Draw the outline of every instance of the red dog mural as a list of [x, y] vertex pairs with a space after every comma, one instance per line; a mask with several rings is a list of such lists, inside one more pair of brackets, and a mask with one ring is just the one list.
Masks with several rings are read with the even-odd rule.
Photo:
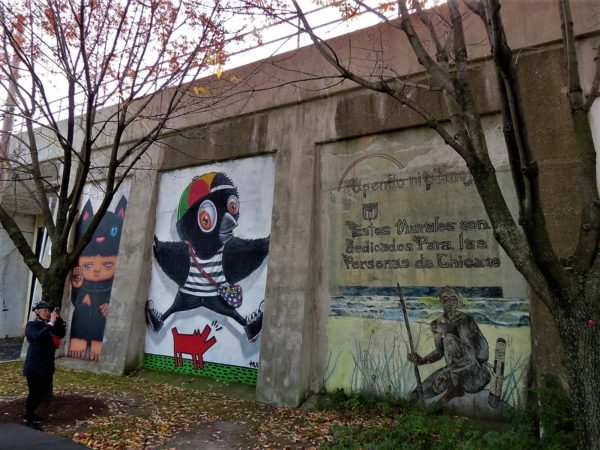
[[199, 330], [195, 330], [193, 334], [180, 334], [176, 327], [172, 328], [174, 347], [175, 367], [183, 366], [183, 359], [182, 354], [185, 353], [191, 355], [194, 369], [201, 369], [204, 367], [203, 354], [216, 343], [216, 339], [213, 335], [210, 339], [206, 339], [212, 330], [207, 324], [201, 334]]

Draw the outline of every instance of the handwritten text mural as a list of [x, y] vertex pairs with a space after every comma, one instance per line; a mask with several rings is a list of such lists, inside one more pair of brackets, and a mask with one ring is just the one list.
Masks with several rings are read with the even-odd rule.
[[[494, 238], [491, 223], [481, 203], [471, 176], [462, 163], [434, 141], [417, 142], [410, 131], [392, 136], [366, 138], [323, 146], [322, 159], [323, 225], [326, 231], [327, 282], [331, 301], [329, 312], [327, 364], [324, 375], [326, 388], [369, 391], [381, 394], [389, 392], [404, 396], [418, 396], [421, 391], [427, 401], [442, 400], [463, 408], [477, 407], [492, 416], [520, 405], [523, 399], [529, 352], [529, 316], [526, 284]], [[510, 179], [500, 172], [503, 188], [510, 189]], [[415, 364], [420, 374], [420, 384], [415, 378]], [[503, 367], [502, 375], [493, 367]]]

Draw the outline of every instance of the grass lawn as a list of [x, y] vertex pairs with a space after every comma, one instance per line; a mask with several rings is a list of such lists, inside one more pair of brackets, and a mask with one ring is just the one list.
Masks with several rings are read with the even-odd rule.
[[[91, 448], [107, 449], [177, 448], [184, 441], [188, 448], [202, 448], [202, 442], [220, 443], [225, 448], [245, 448], [414, 449], [471, 449], [566, 448], [563, 441], [556, 441], [562, 447], [555, 447], [534, 438], [524, 419], [516, 426], [483, 423], [442, 413], [441, 407], [423, 409], [399, 400], [376, 398], [364, 395], [347, 395], [342, 392], [320, 397], [308, 407], [296, 409], [264, 405], [254, 402], [254, 386], [232, 384], [212, 379], [144, 370], [126, 377], [102, 375], [58, 367], [54, 380], [54, 399], [51, 404], [60, 410], [60, 417], [50, 418], [45, 422], [45, 431], [70, 438]], [[22, 405], [27, 389], [20, 362], [0, 363], [0, 421], [10, 421], [9, 417], [19, 417], [22, 412], [15, 410], [17, 402]], [[236, 431], [222, 433], [223, 428]]]

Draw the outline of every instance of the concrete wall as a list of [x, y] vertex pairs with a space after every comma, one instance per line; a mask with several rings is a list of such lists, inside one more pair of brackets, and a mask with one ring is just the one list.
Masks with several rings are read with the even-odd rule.
[[[415, 199], [423, 193], [414, 189], [415, 200], [403, 197], [403, 205], [394, 205], [394, 196], [385, 196], [368, 202], [358, 196], [353, 207], [332, 198], [346, 168], [354, 179], [366, 176], [358, 170], [366, 169], [376, 182], [391, 173], [385, 163], [353, 166], [359, 159], [381, 154], [402, 161], [402, 170], [412, 166], [416, 172], [435, 169], [440, 160], [444, 169], [464, 171], [462, 164], [425, 128], [421, 118], [382, 95], [358, 89], [351, 83], [338, 84], [314, 48], [310, 47], [232, 71], [242, 82], [220, 109], [195, 113], [193, 106], [203, 98], [190, 98], [190, 114], [178, 116], [169, 126], [178, 131], [167, 137], [165, 145], [154, 149], [152, 170], [140, 172], [132, 183], [102, 353], [99, 364], [68, 360], [65, 364], [119, 374], [141, 365], [144, 354], [144, 306], [149, 297], [153, 259], [152, 244], [156, 228], [161, 173], [173, 173], [186, 168], [200, 170], [208, 164], [272, 154], [275, 159], [273, 208], [256, 398], [267, 403], [298, 405], [311, 393], [327, 386], [330, 373], [332, 299], [342, 285], [394, 287], [394, 278], [366, 267], [357, 279], [344, 280], [345, 262], [338, 257], [349, 232], [341, 219], [365, 220], [358, 203], [378, 203], [386, 208], [386, 224], [398, 219], [406, 204], [416, 221], [442, 215], [451, 221], [469, 218], [485, 220], [478, 206], [464, 205], [448, 194], [461, 195], [462, 190], [445, 190], [435, 185], [424, 205], [432, 204], [430, 216], [424, 217], [426, 208]], [[565, 78], [561, 70], [562, 55], [555, 42], [561, 37], [555, 3], [511, 1], [503, 3], [509, 42], [518, 52], [518, 68], [524, 79], [523, 89], [531, 139], [540, 167], [543, 199], [552, 236], [563, 255], [573, 248], [573, 231], [580, 218], [576, 196], [569, 190], [579, 161], [569, 153], [574, 138], [564, 95]], [[501, 287], [505, 297], [531, 300], [532, 353], [538, 373], [560, 370], [560, 354], [549, 316], [542, 303], [532, 295], [488, 234], [477, 237], [490, 245], [485, 257], [500, 257], [501, 265], [493, 273], [469, 271], [441, 276], [439, 270], [416, 271], [416, 258], [408, 258], [413, 268], [405, 286], [437, 289], [446, 284], [464, 287]], [[472, 58], [477, 60], [472, 72], [477, 104], [482, 114], [503, 188], [510, 198], [512, 189], [502, 144], [494, 67], [489, 63], [481, 27], [471, 18], [465, 25]], [[345, 56], [352, 47], [354, 57], [365, 64], [382, 53], [368, 51], [374, 49], [385, 50], [386, 63], [403, 75], [415, 75], [421, 70], [399, 31], [381, 33], [377, 26], [352, 36], [335, 39], [330, 44]], [[580, 48], [584, 55], [598, 43], [598, 25], [590, 14], [591, 2], [573, 2], [577, 33], [588, 33]], [[414, 97], [440, 117], [444, 116], [443, 101], [433, 92], [420, 92]], [[315, 81], [289, 83], [300, 66], [305, 73], [324, 76]], [[518, 329], [520, 354], [528, 358], [528, 327]], [[200, 80], [213, 93], [224, 92], [223, 80]], [[498, 334], [516, 340], [512, 332], [486, 331], [490, 346]], [[361, 337], [366, 340], [373, 322], [361, 322]], [[581, 66], [587, 77], [593, 62]], [[419, 351], [425, 352], [432, 344], [425, 341]], [[409, 382], [402, 390], [405, 394], [413, 387]], [[518, 373], [525, 379], [527, 365]]]
[[[159, 174], [152, 171], [137, 176], [131, 183], [129, 194], [128, 210], [126, 215], [119, 253], [119, 268], [114, 279], [110, 314], [107, 320], [103, 344], [103, 356], [96, 368], [92, 362], [85, 365], [89, 369], [96, 369], [102, 372], [122, 375], [142, 366], [144, 339], [146, 327], [144, 309], [147, 300], [150, 281], [152, 252]], [[152, 156], [159, 162], [161, 158], [153, 148]]]
[[[20, 255], [4, 229], [0, 228], [0, 338], [21, 336], [23, 332], [23, 322], [29, 302], [29, 288], [30, 274]], [[28, 242], [32, 244], [35, 231], [35, 217], [29, 216], [16, 216], [17, 222]]]

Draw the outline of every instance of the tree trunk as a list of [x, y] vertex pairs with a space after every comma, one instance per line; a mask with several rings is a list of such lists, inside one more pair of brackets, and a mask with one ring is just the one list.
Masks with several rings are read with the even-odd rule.
[[600, 325], [594, 321], [599, 319], [598, 312], [597, 299], [579, 299], [573, 303], [571, 312], [561, 305], [555, 316], [565, 354], [565, 364], [569, 378], [570, 392], [573, 405], [573, 419], [577, 434], [579, 449], [600, 450]]
[[53, 271], [49, 268], [46, 273], [44, 278], [41, 283], [42, 287], [42, 298], [54, 307], [61, 307], [65, 286], [67, 273], [61, 273], [64, 271]]

